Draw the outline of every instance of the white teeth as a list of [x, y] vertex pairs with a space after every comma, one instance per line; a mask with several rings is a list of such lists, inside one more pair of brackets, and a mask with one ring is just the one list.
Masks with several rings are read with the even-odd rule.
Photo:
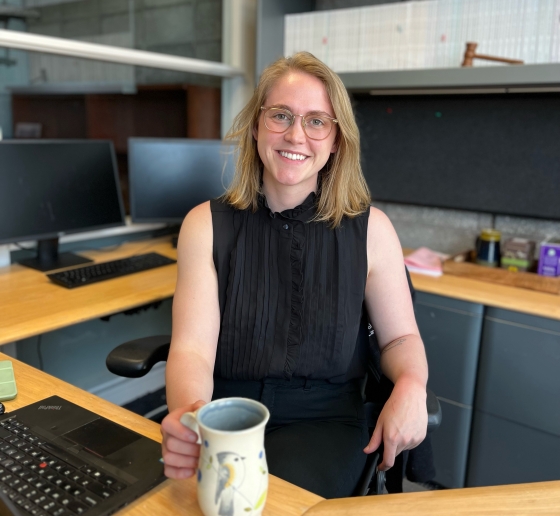
[[306, 156], [298, 154], [289, 153], [284, 151], [280, 151], [280, 153], [282, 156], [287, 158], [291, 160], [302, 160], [306, 159]]

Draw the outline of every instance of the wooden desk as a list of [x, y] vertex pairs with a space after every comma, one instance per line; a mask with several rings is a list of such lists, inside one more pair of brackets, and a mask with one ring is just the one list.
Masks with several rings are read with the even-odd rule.
[[411, 277], [414, 287], [419, 291], [445, 296], [485, 305], [553, 319], [560, 320], [560, 296], [521, 288], [512, 287], [445, 274], [440, 277], [432, 277], [425, 275], [411, 273]]
[[[0, 345], [12, 342], [85, 321], [116, 313], [149, 303], [172, 297], [175, 289], [177, 270], [177, 265], [170, 265], [70, 290], [54, 284], [41, 272], [15, 264], [0, 269]], [[168, 236], [163, 238], [126, 243], [114, 250], [89, 250], [78, 253], [99, 262], [106, 261], [154, 251], [175, 259], [177, 255]]]
[[508, 516], [543, 515], [558, 516], [560, 512], [560, 481], [537, 483], [421, 492], [335, 500], [324, 500], [315, 505], [306, 512], [304, 516], [368, 516], [372, 515], [393, 516], [422, 516], [501, 515]]
[[[476, 280], [468, 278], [446, 274], [439, 277], [433, 277], [426, 275], [411, 273], [411, 279], [416, 290], [428, 293], [445, 296], [462, 300], [515, 311], [528, 314], [560, 320], [560, 296], [531, 290], [501, 285], [494, 283]], [[404, 256], [411, 253], [413, 249], [403, 248]]]
[[[0, 353], [0, 360], [12, 359], [19, 393], [15, 400], [4, 402], [8, 412], [53, 395], [58, 395], [161, 443], [160, 426], [153, 422], [80, 389]], [[168, 480], [120, 512], [124, 516], [185, 515], [202, 516], [196, 500], [196, 482], [194, 478], [186, 480]], [[269, 494], [264, 513], [268, 516], [299, 516], [307, 509], [322, 500], [322, 498], [270, 475]]]
[[[85, 321], [116, 313], [174, 296], [177, 270], [175, 264], [71, 290], [65, 289], [50, 282], [43, 273], [16, 264], [0, 269], [0, 345], [8, 343]], [[560, 320], [560, 296], [500, 285], [449, 275], [436, 278], [412, 273], [413, 284], [417, 290], [516, 311]], [[114, 250], [85, 251], [78, 253], [100, 262], [129, 256], [133, 254], [154, 251], [176, 259], [176, 253], [168, 236], [157, 239], [126, 243]]]
[[[385, 516], [409, 514], [420, 516], [491, 514], [523, 515], [527, 514], [556, 515], [560, 514], [560, 482], [549, 482], [504, 486], [437, 491], [333, 500], [325, 500], [318, 496], [279, 479], [271, 475], [268, 500], [264, 512], [264, 516], [355, 516], [381, 514]], [[8, 412], [52, 395], [58, 395], [157, 441], [161, 441], [159, 425], [11, 358], [13, 364], [19, 393], [16, 399], [4, 403]], [[124, 516], [183, 515], [202, 516], [196, 501], [196, 481], [192, 478], [183, 481], [168, 480], [118, 513]], [[0, 353], [0, 361], [10, 358]]]

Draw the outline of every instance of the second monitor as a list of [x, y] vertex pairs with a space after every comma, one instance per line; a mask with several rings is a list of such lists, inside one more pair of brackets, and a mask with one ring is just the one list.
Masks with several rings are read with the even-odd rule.
[[222, 195], [232, 180], [235, 167], [234, 145], [217, 140], [138, 138], [131, 138], [128, 143], [129, 153], [130, 206], [132, 222], [163, 222], [180, 225], [189, 210], [203, 202]]

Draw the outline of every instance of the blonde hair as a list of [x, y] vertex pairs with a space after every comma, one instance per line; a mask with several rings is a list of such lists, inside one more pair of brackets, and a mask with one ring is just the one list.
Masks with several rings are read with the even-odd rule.
[[237, 141], [238, 151], [236, 170], [232, 182], [224, 195], [224, 200], [235, 208], [243, 210], [250, 208], [256, 212], [261, 189], [263, 164], [258, 153], [257, 144], [253, 136], [253, 129], [257, 126], [261, 110], [272, 87], [281, 77], [290, 72], [303, 72], [318, 78], [324, 85], [334, 110], [334, 117], [338, 120], [336, 140], [337, 150], [329, 158], [320, 175], [317, 203], [317, 212], [314, 220], [329, 222], [332, 227], [339, 226], [343, 217], [354, 217], [366, 211], [370, 204], [369, 190], [361, 169], [360, 160], [360, 144], [359, 133], [346, 89], [337, 74], [309, 52], [299, 52], [288, 58], [280, 58], [264, 70], [252, 97], [242, 111], [238, 114], [225, 138]]

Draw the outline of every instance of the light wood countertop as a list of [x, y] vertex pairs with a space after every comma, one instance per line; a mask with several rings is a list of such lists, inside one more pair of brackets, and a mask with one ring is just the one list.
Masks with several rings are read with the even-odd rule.
[[560, 481], [536, 483], [420, 492], [322, 501], [308, 510], [304, 516], [368, 516], [372, 515], [389, 516], [432, 516], [493, 515], [514, 516], [537, 515], [558, 516], [560, 512]]
[[[533, 315], [560, 320], [560, 295], [555, 295], [522, 288], [518, 288], [449, 274], [445, 274], [439, 277], [435, 277], [415, 273], [411, 273], [412, 282], [415, 289], [422, 292], [444, 296], [489, 306], [511, 310]], [[406, 256], [411, 253], [413, 249], [404, 248], [402, 253]]]
[[[104, 400], [12, 358], [0, 353], [0, 360], [12, 360], [18, 391], [17, 397], [13, 400], [3, 402], [8, 412], [53, 395], [58, 395], [152, 439], [161, 442], [160, 425]], [[194, 478], [186, 480], [167, 480], [117, 514], [127, 516], [181, 515], [203, 516], [196, 501], [196, 482]], [[264, 512], [264, 516], [298, 516], [310, 507], [322, 500], [322, 498], [271, 475], [269, 485], [269, 493]]]
[[[121, 312], [125, 310], [172, 297], [175, 289], [177, 266], [171, 265], [70, 290], [54, 284], [41, 272], [15, 264], [0, 269], [0, 345], [12, 342], [92, 319]], [[413, 284], [418, 291], [425, 292], [544, 317], [560, 320], [560, 296], [484, 282], [458, 276], [444, 275], [438, 278], [417, 274], [411, 274]], [[78, 253], [100, 262], [129, 256], [133, 254], [154, 251], [176, 259], [177, 251], [170, 245], [170, 236], [157, 239], [130, 242], [109, 250], [84, 251]]]
[[[74, 324], [119, 312], [172, 297], [175, 289], [177, 270], [176, 264], [166, 266], [74, 289], [67, 289], [51, 282], [44, 273], [16, 264], [0, 269], [0, 345], [54, 330]], [[154, 251], [176, 260], [177, 253], [168, 236], [156, 239], [125, 243], [117, 248], [84, 251], [77, 253], [99, 262], [112, 260]]]
[[412, 283], [418, 291], [445, 296], [481, 304], [520, 312], [528, 314], [560, 320], [560, 296], [526, 289], [512, 287], [445, 274], [437, 278], [424, 275], [411, 273]]

